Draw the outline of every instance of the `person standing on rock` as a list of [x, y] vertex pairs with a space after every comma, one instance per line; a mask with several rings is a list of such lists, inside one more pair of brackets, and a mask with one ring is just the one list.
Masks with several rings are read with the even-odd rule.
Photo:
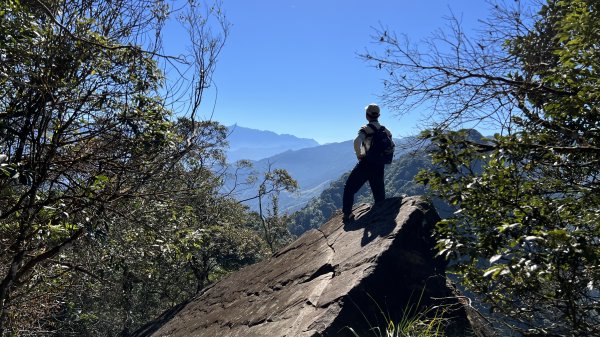
[[385, 164], [391, 163], [394, 150], [394, 145], [391, 132], [379, 123], [380, 109], [378, 105], [373, 103], [368, 105], [365, 109], [368, 123], [360, 128], [357, 136], [354, 141], [354, 148], [358, 162], [352, 170], [345, 184], [343, 196], [343, 205], [342, 209], [344, 223], [353, 220], [352, 208], [354, 201], [354, 195], [368, 180], [374, 199], [375, 205], [385, 200], [384, 171]]

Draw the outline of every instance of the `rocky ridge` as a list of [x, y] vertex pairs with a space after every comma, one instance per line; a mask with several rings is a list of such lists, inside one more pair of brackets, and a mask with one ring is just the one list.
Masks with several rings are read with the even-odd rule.
[[445, 262], [435, 257], [432, 230], [439, 217], [429, 202], [420, 197], [390, 198], [376, 208], [364, 203], [355, 207], [356, 221], [344, 224], [340, 215], [335, 216], [317, 230], [311, 230], [270, 258], [234, 273], [207, 289], [193, 300], [165, 313], [154, 322], [140, 329], [134, 336], [173, 337], [211, 336], [232, 337], [290, 337], [351, 336], [350, 327], [356, 331], [365, 331], [388, 318], [398, 322], [410, 310], [412, 314], [421, 308], [443, 308], [437, 313], [447, 318], [446, 335], [485, 335], [482, 328], [474, 328], [477, 318], [445, 277]]

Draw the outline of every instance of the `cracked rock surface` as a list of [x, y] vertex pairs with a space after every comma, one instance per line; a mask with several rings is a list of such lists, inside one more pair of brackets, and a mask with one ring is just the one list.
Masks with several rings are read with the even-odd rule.
[[419, 296], [424, 304], [431, 298], [444, 298], [452, 295], [443, 273], [444, 263], [434, 258], [431, 230], [439, 218], [431, 205], [420, 197], [390, 198], [376, 207], [365, 204], [354, 207], [356, 221], [344, 225], [341, 215], [335, 216], [317, 230], [311, 230], [270, 258], [231, 274], [208, 289], [191, 301], [165, 314], [155, 322], [139, 330], [134, 336], [175, 337], [205, 336], [210, 337], [288, 337], [343, 336], [349, 335], [348, 326], [356, 330], [382, 319], [371, 314], [382, 314], [375, 308], [380, 307], [391, 316], [401, 315], [408, 302]]

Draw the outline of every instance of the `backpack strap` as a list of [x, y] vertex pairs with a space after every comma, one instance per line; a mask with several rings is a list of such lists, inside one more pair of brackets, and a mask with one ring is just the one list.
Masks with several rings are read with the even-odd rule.
[[380, 130], [382, 129], [380, 128], [384, 128], [386, 127], [382, 126], [379, 128], [378, 128], [374, 125], [370, 123], [366, 125], [371, 128], [373, 131], [373, 133], [371, 134], [367, 134], [367, 136], [370, 136]]

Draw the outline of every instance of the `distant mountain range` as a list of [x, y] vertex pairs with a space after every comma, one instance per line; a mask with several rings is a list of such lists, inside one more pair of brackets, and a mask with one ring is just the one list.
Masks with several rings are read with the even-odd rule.
[[254, 162], [255, 169], [260, 170], [267, 170], [270, 164], [272, 168], [285, 169], [294, 179], [298, 181], [300, 188], [299, 194], [293, 195], [286, 193], [282, 194], [280, 200], [280, 206], [282, 210], [291, 211], [298, 209], [304, 205], [328, 186], [330, 182], [338, 178], [343, 174], [351, 169], [356, 164], [356, 158], [353, 149], [352, 141], [337, 143], [332, 143], [293, 151], [292, 150], [267, 158]]
[[[300, 184], [300, 191], [296, 194], [283, 193], [280, 197], [280, 209], [287, 212], [299, 209], [312, 198], [318, 195], [333, 180], [338, 179], [340, 175], [350, 170], [356, 161], [353, 149], [352, 141], [319, 145], [314, 139], [301, 138], [291, 135], [259, 130], [233, 125], [228, 128], [229, 135], [227, 139], [229, 144], [229, 149], [227, 153], [227, 161], [232, 164], [241, 159], [250, 160], [254, 169], [237, 171], [237, 182], [244, 181], [253, 171], [261, 174], [269, 169], [284, 169]], [[235, 195], [238, 200], [248, 199], [256, 195], [258, 186], [240, 191]], [[258, 209], [257, 199], [246, 202], [252, 209]]]
[[[312, 198], [319, 195], [321, 191], [327, 187], [331, 181], [337, 179], [343, 174], [351, 169], [357, 161], [353, 152], [352, 141], [338, 143], [334, 143], [296, 150], [288, 150], [270, 157], [251, 161], [254, 168], [237, 171], [237, 182], [244, 181], [253, 171], [261, 175], [269, 169], [284, 169], [299, 183], [300, 191], [296, 194], [282, 193], [279, 201], [281, 210], [288, 212], [296, 210], [302, 207]], [[241, 190], [235, 195], [238, 200], [248, 199], [256, 195], [258, 187]], [[258, 200], [252, 200], [245, 203], [253, 209], [258, 209]]]
[[228, 137], [229, 149], [227, 152], [228, 161], [232, 163], [241, 159], [258, 160], [270, 157], [289, 150], [295, 150], [317, 146], [320, 144], [313, 139], [301, 138], [286, 134], [278, 134], [274, 132], [258, 130], [243, 127], [236, 125], [228, 126]]

